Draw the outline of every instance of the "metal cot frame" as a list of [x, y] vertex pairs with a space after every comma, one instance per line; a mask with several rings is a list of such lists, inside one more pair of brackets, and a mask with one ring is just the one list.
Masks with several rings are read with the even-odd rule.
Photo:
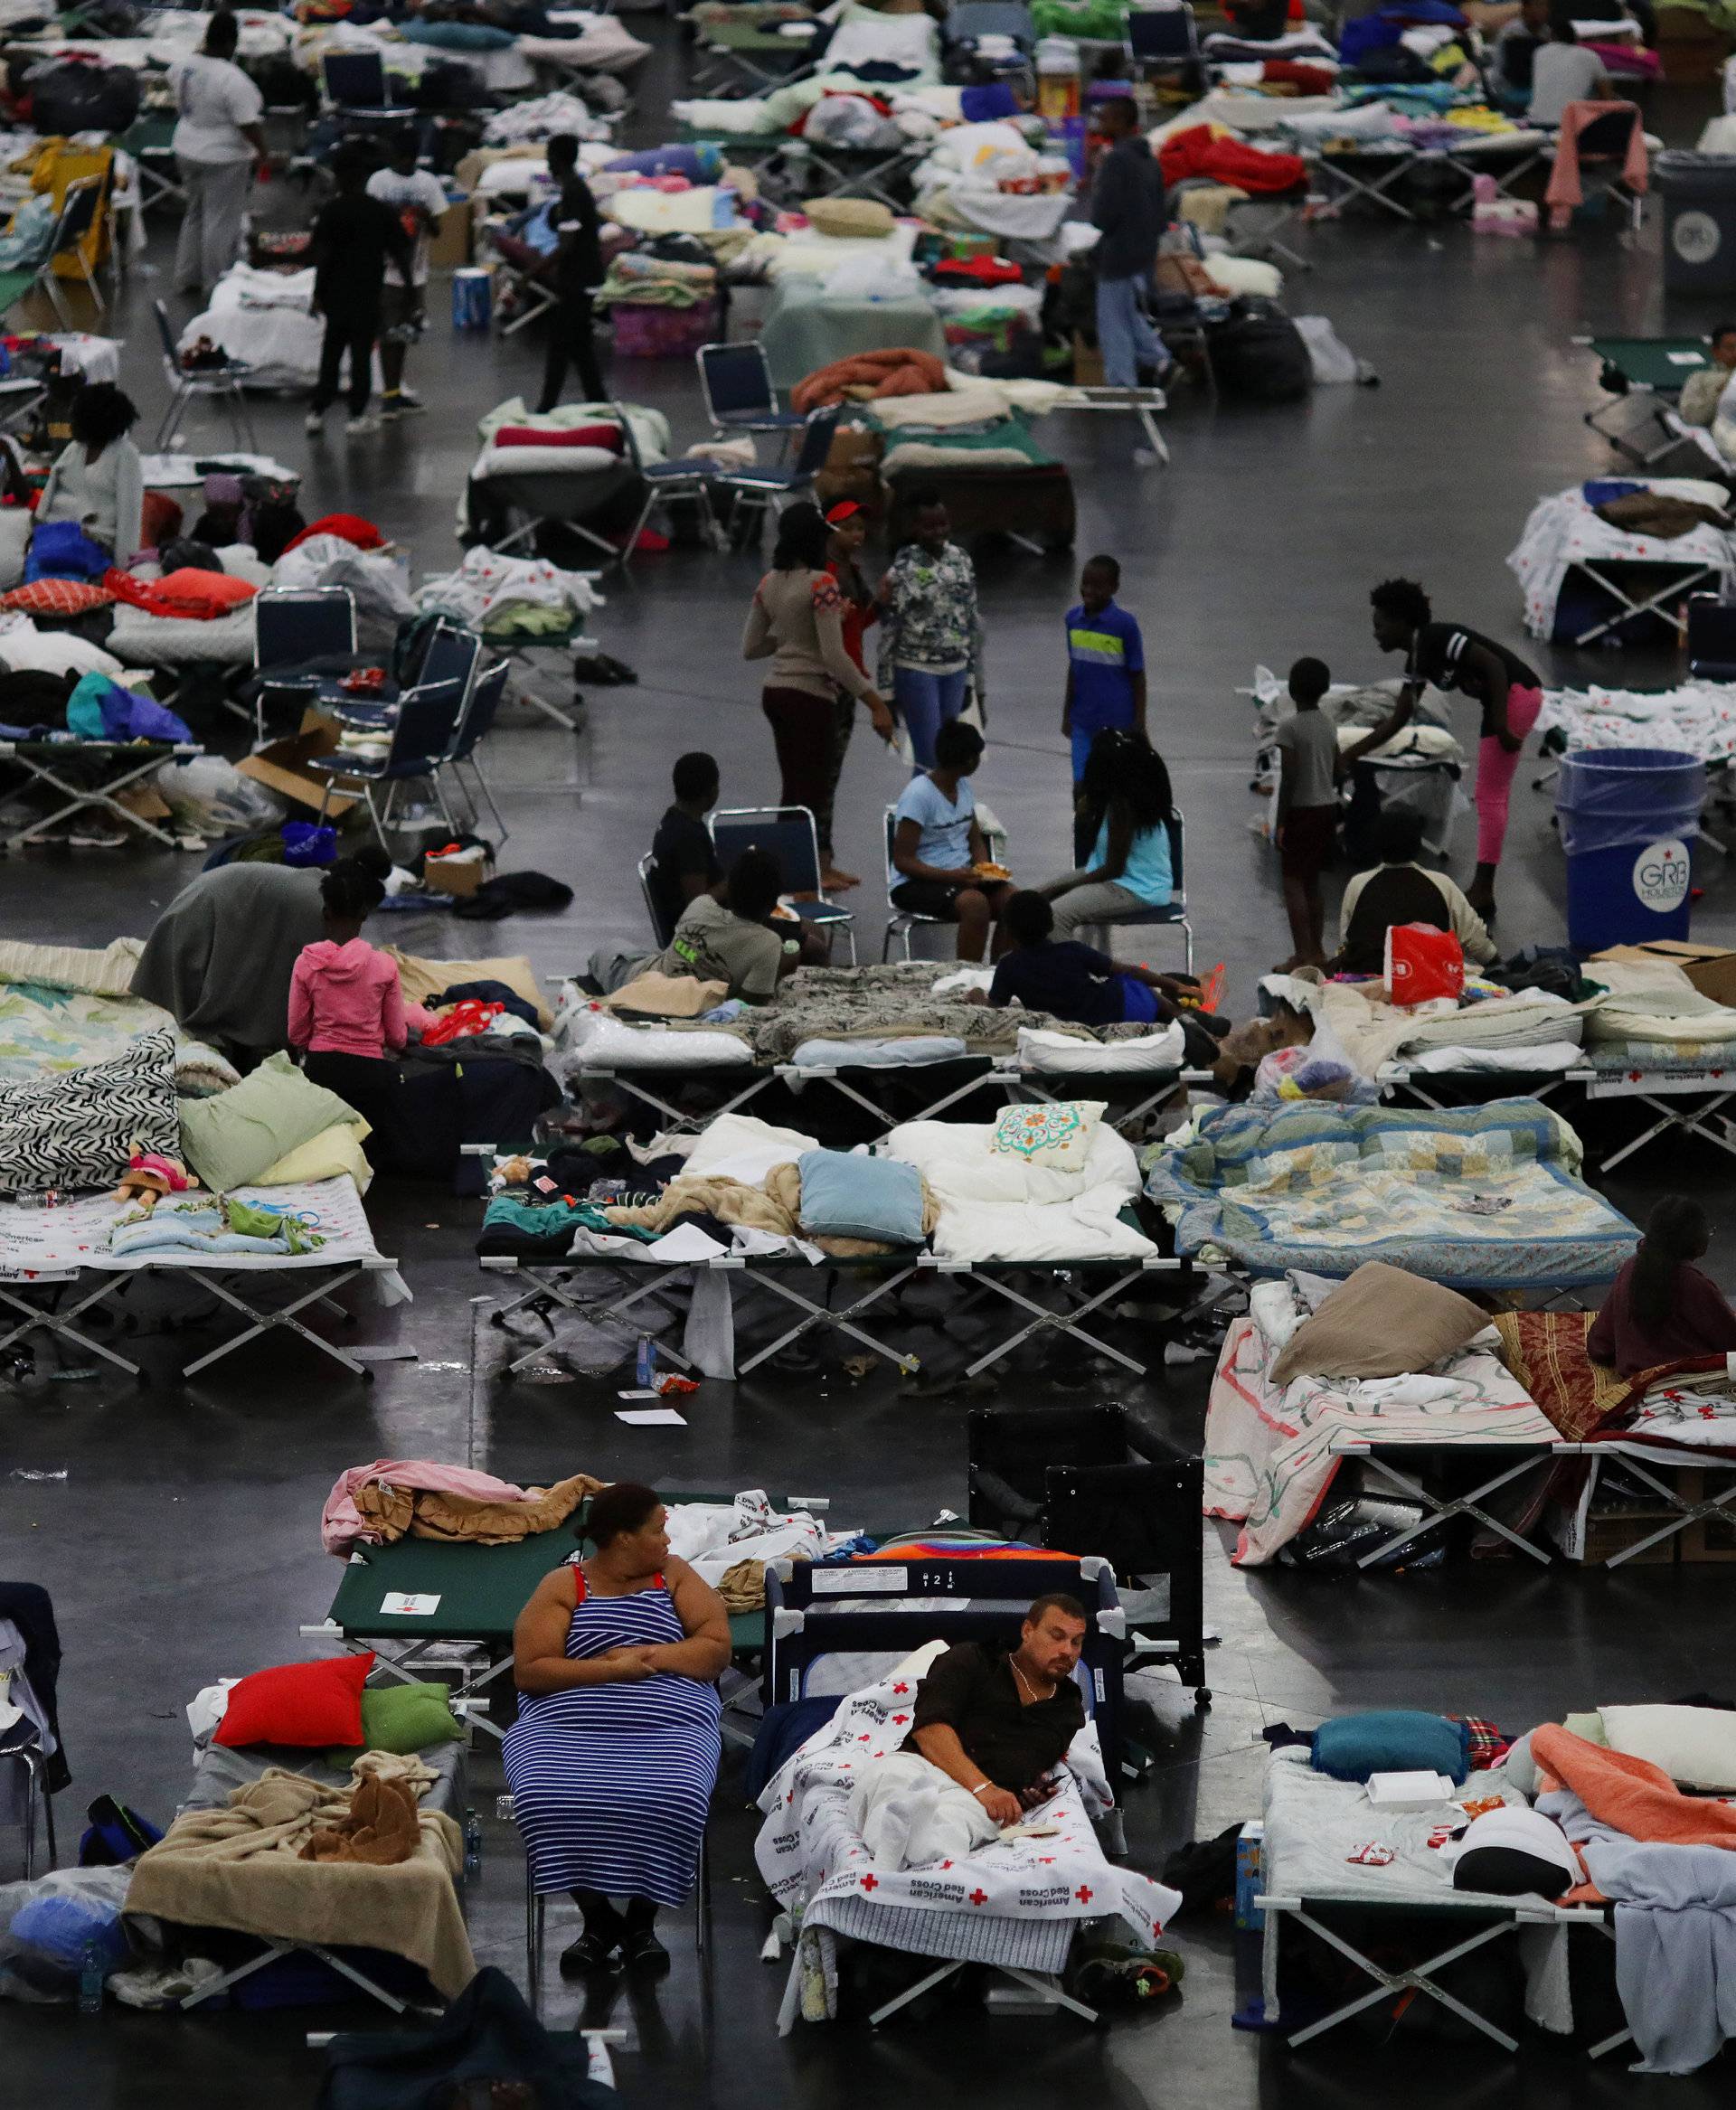
[[[174, 834], [120, 803], [118, 796], [171, 761], [201, 758], [206, 750], [196, 743], [151, 742], [141, 751], [141, 743], [120, 743], [104, 740], [13, 740], [0, 741], [0, 758], [12, 762], [26, 773], [27, 782], [15, 787], [13, 797], [41, 785], [61, 796], [66, 802], [51, 814], [11, 833], [5, 841], [10, 851], [36, 841], [62, 821], [89, 809], [99, 809], [164, 848], [179, 847]], [[74, 758], [95, 760], [103, 769], [99, 783], [80, 787], [59, 773], [66, 762]]]
[[[1681, 437], [1664, 423], [1664, 412], [1674, 404], [1687, 376], [1710, 363], [1704, 339], [1693, 337], [1649, 339], [1584, 337], [1573, 336], [1571, 344], [1590, 351], [1599, 361], [1601, 369], [1618, 373], [1625, 385], [1619, 391], [1609, 391], [1610, 400], [1583, 415], [1583, 422], [1622, 453], [1646, 468], [1674, 450]], [[1643, 417], [1621, 420], [1617, 410], [1632, 398], [1642, 401]], [[1648, 447], [1641, 439], [1650, 424], [1661, 429], [1664, 438]]]
[[1436, 1096], [1436, 1079], [1481, 1078], [1490, 1085], [1490, 1098], [1519, 1095], [1543, 1101], [1564, 1087], [1582, 1089], [1588, 1103], [1632, 1099], [1656, 1116], [1650, 1126], [1595, 1162], [1597, 1171], [1607, 1173], [1662, 1135], [1681, 1131], [1736, 1157], [1736, 1116], [1723, 1111], [1736, 1097], [1736, 1071], [1677, 1066], [1656, 1071], [1607, 1071], [1585, 1065], [1540, 1077], [1525, 1072], [1427, 1072], [1401, 1062], [1383, 1065], [1379, 1077], [1384, 1097], [1402, 1094], [1407, 1100], [1437, 1111], [1480, 1102], [1469, 1095], [1451, 1098]]

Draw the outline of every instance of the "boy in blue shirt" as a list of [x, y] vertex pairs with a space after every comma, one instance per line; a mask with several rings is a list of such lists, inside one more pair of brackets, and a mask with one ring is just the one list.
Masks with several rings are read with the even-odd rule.
[[[1069, 664], [1061, 731], [1071, 739], [1074, 787], [1081, 780], [1091, 743], [1097, 733], [1109, 729], [1130, 730], [1146, 738], [1146, 687], [1142, 636], [1137, 620], [1117, 604], [1114, 597], [1120, 582], [1118, 561], [1102, 553], [1087, 560], [1080, 580], [1080, 601], [1065, 617]], [[1083, 862], [1084, 851], [1076, 844], [1076, 862]]]

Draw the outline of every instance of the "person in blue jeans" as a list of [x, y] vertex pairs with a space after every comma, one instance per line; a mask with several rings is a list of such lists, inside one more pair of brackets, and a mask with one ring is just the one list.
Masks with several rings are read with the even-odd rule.
[[949, 516], [938, 491], [928, 487], [912, 495], [912, 538], [900, 549], [881, 583], [877, 598], [882, 612], [877, 671], [880, 692], [891, 694], [892, 710], [909, 734], [918, 771], [934, 768], [937, 735], [941, 726], [958, 718], [971, 690], [981, 709], [985, 703], [982, 631], [974, 569], [967, 554], [949, 541]]
[[1163, 174], [1139, 127], [1137, 108], [1130, 98], [1115, 98], [1100, 105], [1097, 125], [1109, 143], [1093, 178], [1091, 219], [1100, 236], [1092, 254], [1096, 282], [1096, 323], [1105, 384], [1119, 387], [1138, 386], [1142, 366], [1156, 381], [1170, 363], [1169, 354], [1144, 309], [1160, 243], [1168, 221]]
[[[1061, 730], [1070, 739], [1076, 800], [1096, 735], [1106, 730], [1128, 731], [1146, 740], [1147, 693], [1142, 636], [1137, 620], [1115, 602], [1121, 575], [1118, 560], [1103, 553], [1089, 559], [1080, 574], [1080, 601], [1065, 616], [1068, 668]], [[1090, 842], [1075, 820], [1075, 863], [1083, 863]]]

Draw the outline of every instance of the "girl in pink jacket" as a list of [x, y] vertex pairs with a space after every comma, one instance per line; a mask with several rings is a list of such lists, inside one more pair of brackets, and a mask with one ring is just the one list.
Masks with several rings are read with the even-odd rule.
[[384, 899], [384, 886], [375, 875], [351, 859], [334, 864], [320, 884], [326, 937], [303, 948], [292, 971], [288, 1026], [290, 1043], [310, 1054], [332, 1054], [380, 1060], [403, 1052], [410, 1025], [394, 963], [360, 937], [364, 919]]

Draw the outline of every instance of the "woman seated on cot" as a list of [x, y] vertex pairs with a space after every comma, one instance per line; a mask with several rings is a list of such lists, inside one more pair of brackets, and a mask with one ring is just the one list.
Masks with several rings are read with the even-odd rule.
[[1736, 1314], [1717, 1286], [1694, 1263], [1705, 1257], [1710, 1242], [1709, 1222], [1701, 1205], [1683, 1195], [1669, 1195], [1656, 1203], [1636, 1256], [1622, 1267], [1590, 1330], [1586, 1346], [1591, 1358], [1628, 1376], [1682, 1360], [1736, 1352]]
[[654, 1931], [658, 1907], [681, 1906], [693, 1886], [721, 1753], [720, 1701], [715, 1683], [731, 1657], [728, 1614], [719, 1595], [669, 1549], [665, 1503], [650, 1487], [622, 1481], [593, 1496], [582, 1531], [595, 1550], [548, 1574], [519, 1617], [513, 1635], [519, 1716], [503, 1743], [503, 1758], [537, 1895], [569, 1890], [583, 1913], [583, 1932], [560, 1958], [564, 1976], [602, 1972], [618, 1957], [628, 1971], [666, 1969], [669, 1956]]

